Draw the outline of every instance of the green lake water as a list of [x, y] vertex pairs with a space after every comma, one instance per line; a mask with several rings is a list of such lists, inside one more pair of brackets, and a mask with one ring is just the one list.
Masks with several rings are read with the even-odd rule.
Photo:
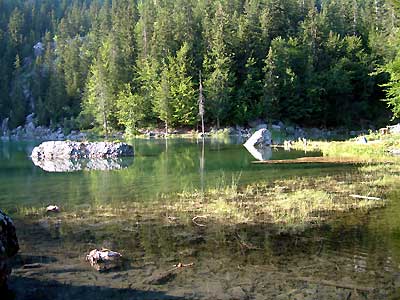
[[[16, 299], [400, 299], [400, 208], [399, 193], [394, 192], [386, 208], [364, 213], [348, 214], [327, 225], [294, 234], [273, 231], [266, 225], [217, 225], [202, 227], [170, 223], [158, 224], [141, 220], [139, 215], [136, 220], [99, 220], [84, 228], [58, 222], [57, 216], [16, 218], [16, 224], [22, 250], [16, 259], [10, 285], [16, 294]], [[123, 161], [123, 169], [106, 171], [48, 172], [34, 165], [28, 155], [37, 143], [21, 142], [0, 142], [0, 207], [13, 216], [18, 207], [43, 207], [49, 204], [56, 204], [67, 208], [86, 204], [95, 205], [150, 201], [164, 194], [213, 188], [236, 183], [243, 186], [249, 183], [302, 176], [322, 177], [341, 173], [351, 185], [351, 175], [358, 169], [352, 165], [317, 164], [303, 165], [256, 165], [251, 163], [254, 159], [237, 140], [218, 141], [208, 140], [203, 144], [194, 140], [155, 140], [137, 139], [130, 142], [135, 148], [134, 160]], [[125, 267], [112, 272], [97, 273], [83, 260], [88, 250], [105, 246], [122, 252], [127, 261]], [[156, 285], [145, 283], [154, 273], [166, 271], [178, 262], [195, 263], [163, 284]], [[295, 151], [272, 150], [272, 159], [281, 159], [320, 155]], [[40, 269], [26, 270], [21, 266], [28, 263], [41, 263]], [[252, 247], [243, 249], [243, 243]]]
[[[17, 205], [44, 205], [50, 203], [71, 204], [106, 203], [110, 201], [145, 201], [166, 193], [188, 191], [211, 188], [226, 184], [232, 184], [232, 181], [244, 184], [262, 180], [270, 180], [290, 176], [330, 172], [330, 169], [323, 168], [318, 170], [301, 168], [256, 166], [251, 163], [254, 159], [243, 146], [235, 141], [217, 141], [207, 140], [204, 146], [195, 140], [152, 140], [139, 139], [131, 141], [135, 150], [135, 158], [122, 159], [123, 165], [128, 167], [118, 170], [105, 171], [49, 172], [35, 166], [29, 158], [30, 152], [37, 143], [20, 142], [16, 143], [0, 143], [0, 205], [4, 208], [11, 208]], [[312, 156], [319, 154], [293, 151], [272, 150], [272, 159], [294, 158], [307, 155]]]

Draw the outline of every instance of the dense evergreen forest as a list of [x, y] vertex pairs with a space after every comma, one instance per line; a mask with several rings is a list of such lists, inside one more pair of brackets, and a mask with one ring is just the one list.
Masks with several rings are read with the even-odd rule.
[[274, 122], [279, 120], [307, 126], [365, 126], [371, 123], [387, 122], [390, 117], [386, 102], [380, 101], [386, 97], [384, 90], [392, 91], [392, 105], [396, 104], [396, 72], [400, 70], [400, 58], [395, 59], [398, 51], [398, 22], [395, 3], [386, 0], [119, 0], [0, 0], [0, 119], [10, 117], [10, 128], [24, 124], [26, 115], [35, 112], [38, 125], [59, 125], [72, 128], [100, 128], [106, 131], [124, 128], [132, 133], [137, 127], [159, 126], [196, 128], [199, 121], [199, 86], [201, 73], [206, 124], [214, 126], [245, 124], [253, 120], [260, 119]]

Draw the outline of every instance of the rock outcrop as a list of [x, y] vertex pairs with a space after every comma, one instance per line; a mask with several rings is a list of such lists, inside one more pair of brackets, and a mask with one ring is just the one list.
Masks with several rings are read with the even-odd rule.
[[0, 296], [2, 290], [6, 289], [7, 279], [11, 272], [11, 268], [9, 263], [9, 259], [17, 253], [19, 249], [19, 246], [14, 225], [11, 219], [4, 213], [0, 209]]
[[270, 146], [272, 142], [271, 135], [271, 134], [268, 129], [264, 128], [262, 128], [258, 130], [244, 143], [244, 147], [251, 153], [254, 158], [261, 161], [270, 159], [272, 155], [272, 151]]
[[246, 148], [250, 146], [257, 147], [257, 146], [260, 147], [270, 146], [272, 141], [271, 140], [271, 134], [269, 130], [265, 128], [260, 128], [262, 129], [257, 130], [245, 143], [244, 145]]
[[64, 159], [82, 159], [105, 158], [111, 158], [131, 156], [135, 154], [132, 146], [125, 143], [115, 142], [83, 142], [61, 141], [48, 141], [41, 144], [33, 149], [31, 156], [34, 159], [41, 160]]
[[9, 123], [9, 118], [5, 118], [2, 122], [1, 126], [1, 130], [0, 135], [4, 136], [8, 136], [9, 132], [8, 121]]

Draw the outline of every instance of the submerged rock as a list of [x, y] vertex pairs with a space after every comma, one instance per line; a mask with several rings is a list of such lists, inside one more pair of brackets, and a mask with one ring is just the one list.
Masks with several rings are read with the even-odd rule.
[[60, 212], [60, 208], [56, 205], [48, 205], [46, 208], [46, 212], [53, 212], [57, 213]]
[[103, 271], [111, 269], [119, 266], [121, 262], [122, 255], [120, 253], [106, 249], [98, 250], [99, 249], [95, 249], [90, 251], [88, 255], [87, 254], [86, 259], [91, 265], [93, 267], [98, 271]]
[[228, 294], [230, 294], [232, 300], [244, 300], [248, 299], [248, 297], [246, 293], [244, 291], [239, 285], [238, 287], [234, 287], [229, 290], [228, 289]]
[[132, 146], [125, 143], [115, 142], [83, 142], [61, 141], [48, 141], [41, 144], [33, 149], [31, 156], [32, 158], [36, 158], [40, 160], [45, 159], [55, 159], [60, 158], [75, 159], [86, 158], [90, 159], [95, 158], [111, 158], [127, 156], [134, 156], [134, 151]]
[[7, 279], [11, 272], [11, 268], [9, 264], [9, 259], [17, 253], [19, 249], [19, 246], [16, 234], [14, 225], [11, 219], [5, 214], [0, 210], [0, 291], [6, 289]]

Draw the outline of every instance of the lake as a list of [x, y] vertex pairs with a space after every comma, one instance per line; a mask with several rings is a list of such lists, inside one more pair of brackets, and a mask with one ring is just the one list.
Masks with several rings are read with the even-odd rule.
[[[274, 231], [265, 224], [216, 224], [203, 227], [171, 221], [160, 222], [141, 215], [107, 216], [89, 223], [80, 221], [62, 222], [58, 217], [39, 214], [15, 218], [21, 250], [15, 261], [10, 285], [16, 292], [16, 299], [398, 299], [400, 283], [400, 205], [397, 192], [393, 194], [387, 207], [365, 213], [346, 214], [332, 222], [302, 232], [292, 233]], [[56, 204], [66, 211], [76, 208], [91, 206], [105, 206], [112, 202], [114, 207], [123, 207], [128, 203], [148, 203], [175, 193], [201, 191], [234, 183], [243, 186], [252, 183], [307, 176], [322, 177], [334, 174], [351, 174], [357, 172], [357, 167], [352, 165], [254, 165], [254, 159], [237, 140], [206, 140], [204, 144], [200, 141], [179, 139], [163, 140], [134, 139], [130, 142], [135, 148], [135, 158], [112, 162], [116, 169], [107, 171], [85, 170], [70, 172], [49, 172], [33, 164], [28, 155], [37, 143], [21, 142], [0, 142], [0, 208], [6, 210], [13, 218], [23, 207], [40, 209], [50, 204]], [[84, 259], [88, 249], [105, 247], [120, 251], [125, 259], [124, 266], [114, 271], [99, 273], [90, 268]], [[271, 149], [270, 159], [287, 159], [321, 154]], [[160, 283], [149, 283], [148, 279], [158, 273], [166, 272], [179, 262], [193, 265], [180, 269]], [[40, 263], [38, 269], [25, 269], [23, 264]]]

